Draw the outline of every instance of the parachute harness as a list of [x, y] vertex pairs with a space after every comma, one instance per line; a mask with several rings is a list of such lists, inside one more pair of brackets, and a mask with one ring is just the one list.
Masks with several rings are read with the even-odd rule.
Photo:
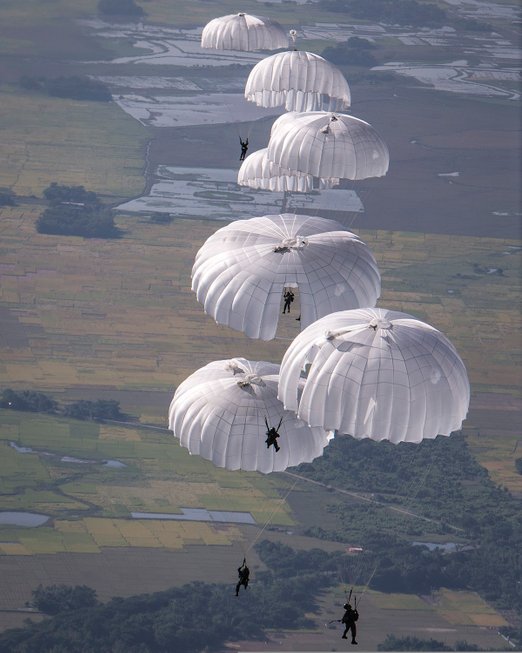
[[339, 120], [338, 119], [333, 113], [330, 117], [329, 123], [319, 131], [327, 136], [330, 133], [331, 129], [330, 127], [332, 123], [333, 123]]
[[241, 388], [245, 388], [252, 385], [265, 386], [263, 379], [259, 376], [255, 374], [246, 374], [243, 379], [239, 380], [236, 384]]
[[279, 245], [274, 248], [274, 253], [288, 253], [292, 250], [300, 250], [305, 248], [309, 243], [308, 239], [304, 237], [296, 235], [298, 236], [283, 239]]

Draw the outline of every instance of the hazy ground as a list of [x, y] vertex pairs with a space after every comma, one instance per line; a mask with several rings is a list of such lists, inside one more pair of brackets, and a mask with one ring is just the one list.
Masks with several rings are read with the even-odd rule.
[[[11, 2], [0, 8], [0, 184], [23, 196], [18, 207], [0, 209], [1, 255], [0, 344], [2, 387], [39, 389], [65, 401], [82, 398], [116, 398], [131, 416], [163, 426], [172, 391], [190, 372], [212, 359], [236, 355], [278, 361], [297, 328], [293, 320], [282, 325], [278, 342], [257, 344], [216, 324], [204, 315], [189, 288], [190, 267], [197, 248], [219, 226], [202, 220], [175, 220], [172, 225], [153, 225], [141, 214], [121, 214], [117, 220], [125, 235], [119, 242], [36, 235], [33, 224], [44, 205], [40, 193], [52, 181], [86, 186], [114, 205], [148, 193], [157, 176], [158, 166], [227, 169], [238, 167], [238, 133], [247, 128], [252, 150], [266, 146], [271, 118], [243, 126], [212, 124], [159, 128], [157, 118], [142, 124], [117, 106], [48, 98], [19, 88], [20, 75], [88, 74], [105, 78], [114, 95], [169, 96], [169, 108], [189, 91], [205, 97], [212, 89], [237, 94], [246, 69], [225, 66], [202, 72], [183, 63], [139, 63], [133, 38], [94, 37], [92, 29], [70, 18], [93, 19], [96, 0], [43, 3], [29, 0], [23, 5]], [[349, 185], [364, 206], [364, 213], [344, 204], [327, 215], [348, 220], [373, 250], [384, 278], [381, 305], [412, 313], [445, 331], [464, 358], [472, 385], [471, 411], [466, 426], [474, 453], [497, 482], [520, 494], [522, 485], [514, 466], [520, 434], [520, 123], [519, 103], [506, 99], [516, 83], [498, 73], [492, 83], [495, 93], [479, 96], [423, 88], [407, 77], [377, 84], [361, 81], [352, 86], [353, 114], [372, 123], [390, 146], [391, 164], [387, 177]], [[92, 583], [102, 598], [158, 590], [196, 578], [226, 582], [256, 532], [253, 527], [213, 527], [157, 534], [151, 524], [128, 526], [128, 513], [134, 510], [175, 511], [184, 506], [252, 511], [262, 525], [267, 518], [261, 504], [280, 500], [287, 486], [283, 480], [238, 479], [188, 457], [169, 437], [131, 429], [41, 420], [5, 412], [0, 418], [1, 474], [0, 510], [28, 510], [51, 515], [53, 521], [37, 531], [0, 527], [0, 566], [4, 580], [0, 597], [0, 628], [19, 625], [27, 615], [19, 611], [38, 583]], [[368, 593], [365, 648], [373, 650], [389, 631], [453, 641], [463, 639], [494, 648], [504, 644], [495, 632], [505, 619], [475, 596], [393, 597]], [[298, 534], [308, 508], [313, 507], [311, 521], [323, 520], [327, 493], [297, 486], [277, 515], [278, 532], [264, 533], [293, 545], [335, 547], [339, 545], [307, 540]], [[233, 12], [232, 3], [193, 2], [189, 18], [185, 9], [165, 0], [148, 1], [149, 21], [198, 30], [211, 16]], [[436, 67], [462, 58], [455, 40], [434, 46], [428, 34], [420, 44], [403, 32], [393, 35], [389, 61], [422, 61]], [[324, 599], [319, 632], [274, 636], [269, 650], [314, 650], [337, 647], [340, 634], [320, 626], [342, 603], [340, 589]], [[516, 45], [510, 4], [466, 2], [462, 10], [478, 17], [496, 5], [495, 28], [513, 47], [492, 44], [487, 53], [489, 69], [496, 62], [501, 73], [518, 65], [505, 54]], [[86, 469], [40, 455], [16, 453], [9, 441], [72, 456], [122, 459], [129, 467], [118, 471], [91, 465]], [[333, 29], [313, 25], [326, 20], [312, 4], [299, 7], [310, 43], [324, 48]], [[288, 26], [295, 20], [295, 5], [271, 7], [249, 1], [244, 10], [274, 12]], [[359, 26], [357, 34], [386, 38], [386, 31]], [[346, 28], [337, 28], [338, 41], [346, 37]], [[165, 53], [160, 37], [157, 54]]]

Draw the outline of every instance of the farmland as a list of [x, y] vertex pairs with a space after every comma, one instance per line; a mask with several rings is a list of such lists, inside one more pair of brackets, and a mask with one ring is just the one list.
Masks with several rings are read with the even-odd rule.
[[[28, 2], [6, 2], [0, 12], [0, 71], [0, 186], [17, 194], [17, 205], [0, 207], [0, 389], [44, 391], [63, 405], [78, 399], [113, 399], [119, 401], [127, 423], [82, 422], [57, 416], [0, 410], [0, 511], [38, 512], [50, 518], [39, 528], [0, 525], [0, 629], [24, 623], [23, 606], [39, 583], [89, 584], [97, 589], [100, 598], [161, 590], [195, 580], [230, 582], [242, 557], [247, 553], [254, 573], [263, 568], [251, 546], [261, 536], [305, 548], [345, 549], [345, 545], [303, 536], [304, 528], [316, 524], [333, 525], [335, 518], [324, 511], [331, 494], [276, 473], [269, 476], [221, 470], [184, 450], [164, 428], [172, 392], [191, 372], [212, 360], [239, 356], [279, 362], [299, 326], [293, 313], [280, 321], [277, 340], [258, 343], [217, 324], [205, 314], [190, 289], [190, 272], [197, 249], [222, 223], [177, 218], [169, 224], [157, 224], [147, 214], [119, 212], [116, 220], [123, 237], [111, 241], [37, 234], [34, 223], [46, 206], [41, 193], [52, 182], [85, 186], [113, 206], [149, 191], [157, 165], [233, 167], [238, 155], [236, 125], [157, 129], [143, 126], [113, 103], [84, 102], [50, 97], [20, 88], [22, 74], [149, 75], [146, 65], [109, 64], [110, 59], [137, 53], [132, 43], [95, 37], [75, 19], [94, 19], [96, 0]], [[515, 108], [499, 98], [481, 101], [432, 94], [397, 80], [375, 86], [364, 81], [356, 87], [354, 111], [379, 126], [392, 152], [392, 167], [387, 178], [364, 182], [355, 188], [366, 207], [353, 228], [374, 253], [382, 275], [381, 307], [407, 312], [439, 328], [452, 340], [467, 366], [472, 388], [471, 409], [463, 428], [472, 452], [494, 481], [520, 497], [522, 480], [514, 465], [520, 453], [520, 247], [514, 213], [519, 195]], [[495, 631], [508, 622], [475, 593], [442, 590], [429, 597], [375, 592], [362, 586], [365, 630], [365, 648], [374, 649], [389, 632], [472, 642], [497, 649], [502, 643]], [[147, 22], [188, 27], [205, 23], [217, 10], [207, 2], [192, 2], [190, 16], [179, 2], [149, 0]], [[132, 512], [154, 512], [177, 517], [187, 508], [251, 513], [257, 525], [132, 518]], [[283, 650], [332, 648], [338, 645], [339, 633], [332, 628], [311, 632], [270, 634]], [[344, 587], [323, 596], [317, 622], [327, 622], [341, 610]], [[310, 3], [302, 7], [302, 23], [338, 19]], [[270, 5], [276, 18], [290, 25], [296, 16], [293, 4]], [[267, 136], [268, 122], [253, 124], [252, 143]], [[405, 54], [407, 48], [394, 39], [386, 52]], [[228, 0], [219, 3], [220, 14], [236, 9]], [[242, 9], [256, 13], [261, 5], [249, 0]], [[179, 67], [166, 66], [164, 75], [181, 75]], [[313, 42], [319, 50], [329, 42], [323, 35]], [[204, 81], [207, 71], [196, 71], [193, 78]]]

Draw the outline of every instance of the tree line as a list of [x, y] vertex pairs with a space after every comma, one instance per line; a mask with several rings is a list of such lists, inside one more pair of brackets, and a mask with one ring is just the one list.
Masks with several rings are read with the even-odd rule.
[[22, 411], [52, 414], [76, 419], [93, 421], [112, 420], [121, 420], [127, 416], [121, 412], [119, 402], [115, 400], [98, 399], [93, 401], [89, 400], [80, 400], [72, 402], [60, 408], [58, 402], [44, 393], [30, 390], [15, 391], [9, 388], [2, 391], [0, 398], [0, 408]]

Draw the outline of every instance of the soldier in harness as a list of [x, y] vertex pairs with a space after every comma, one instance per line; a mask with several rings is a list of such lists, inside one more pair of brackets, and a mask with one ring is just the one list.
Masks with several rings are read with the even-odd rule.
[[288, 311], [289, 314], [290, 312], [290, 307], [293, 302], [295, 297], [293, 291], [290, 289], [286, 289], [283, 296], [284, 300], [283, 314], [284, 314]]
[[359, 616], [356, 606], [354, 610], [349, 603], [345, 603], [343, 607], [345, 611], [344, 615], [340, 621], [345, 625], [345, 629], [342, 636], [343, 639], [347, 639], [347, 634], [350, 629], [351, 632], [351, 645], [357, 645], [358, 643], [356, 640], [356, 621], [358, 620]]
[[342, 618], [329, 621], [325, 626], [327, 626], [332, 623], [337, 622], [344, 624], [345, 629], [342, 635], [342, 639], [347, 639], [347, 635], [348, 631], [351, 631], [351, 645], [358, 645], [356, 638], [356, 622], [359, 618], [359, 614], [357, 610], [357, 600], [355, 596], [355, 600], [354, 608], [351, 607], [350, 601], [353, 590], [350, 590], [346, 603], [342, 606], [345, 611]]
[[247, 138], [244, 142], [240, 136], [239, 138], [241, 147], [241, 151], [239, 159], [240, 161], [244, 161], [245, 158], [248, 150], [249, 143], [248, 138]]
[[240, 586], [244, 586], [245, 590], [247, 589], [249, 581], [249, 569], [246, 563], [246, 558], [244, 558], [242, 565], [238, 569], [238, 576], [239, 580], [236, 586], [236, 596], [240, 595], [239, 594]]
[[282, 417], [277, 427], [278, 428], [270, 427], [269, 426], [268, 422], [265, 416], [265, 422], [267, 430], [266, 432], [267, 438], [265, 441], [268, 449], [272, 445], [277, 453], [280, 449], [276, 439], [280, 437], [280, 435], [278, 432], [279, 429], [283, 420]]

